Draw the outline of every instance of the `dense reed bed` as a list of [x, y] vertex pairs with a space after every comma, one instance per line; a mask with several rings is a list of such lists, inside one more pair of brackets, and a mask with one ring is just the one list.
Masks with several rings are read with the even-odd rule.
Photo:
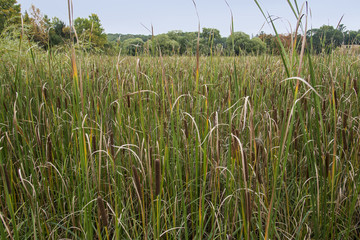
[[[129, 57], [111, 57], [77, 52], [73, 63], [69, 53], [44, 52], [28, 48], [24, 42], [20, 50], [2, 52], [0, 68], [0, 162], [1, 166], [0, 197], [0, 233], [2, 239], [283, 239], [359, 239], [360, 205], [360, 117], [359, 98], [360, 78], [360, 62], [357, 56], [335, 54], [303, 57], [303, 67], [299, 69], [300, 55], [293, 56], [287, 72], [280, 56], [200, 57], [198, 76], [196, 57], [153, 57], [149, 56]], [[301, 79], [288, 79], [289, 75], [301, 77]]]

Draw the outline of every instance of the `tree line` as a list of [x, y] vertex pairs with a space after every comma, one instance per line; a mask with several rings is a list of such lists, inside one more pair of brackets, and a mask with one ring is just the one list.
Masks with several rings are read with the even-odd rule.
[[[301, 35], [295, 36], [289, 34], [281, 34], [277, 37], [271, 34], [261, 33], [252, 38], [247, 34], [243, 32], [234, 32], [227, 37], [222, 37], [218, 29], [212, 28], [202, 28], [201, 32], [185, 32], [178, 30], [170, 31], [167, 33], [157, 35], [111, 34], [106, 34], [99, 17], [95, 14], [91, 14], [86, 18], [76, 18], [74, 21], [74, 27], [75, 31], [68, 26], [63, 21], [56, 17], [51, 19], [46, 15], [42, 14], [40, 10], [34, 6], [31, 7], [30, 11], [21, 16], [21, 7], [16, 0], [0, 0], [0, 31], [4, 37], [9, 26], [20, 25], [22, 16], [23, 21], [22, 28], [28, 38], [40, 46], [45, 49], [68, 44], [73, 41], [85, 50], [101, 52], [110, 54], [119, 53], [127, 55], [150, 54], [159, 54], [159, 50], [164, 55], [194, 55], [197, 50], [197, 44], [199, 44], [199, 51], [201, 55], [213, 55], [226, 56], [234, 54], [238, 55], [243, 54], [279, 54], [279, 41], [287, 48], [291, 48], [295, 46], [294, 39], [298, 39], [296, 47], [299, 47]], [[316, 54], [324, 52], [329, 53], [333, 50], [342, 45], [356, 45], [360, 44], [360, 31], [347, 30], [343, 23], [336, 27], [325, 25], [319, 28], [307, 31], [307, 40], [312, 52]], [[76, 36], [71, 40], [71, 35]]]

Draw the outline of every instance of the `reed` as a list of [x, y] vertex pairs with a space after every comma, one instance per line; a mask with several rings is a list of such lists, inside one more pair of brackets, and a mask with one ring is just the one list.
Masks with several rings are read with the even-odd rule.
[[[116, 57], [85, 52], [75, 45], [51, 55], [26, 41], [14, 47], [0, 39], [0, 47], [11, 50], [0, 55], [0, 174], [0, 239], [11, 239], [204, 239], [355, 239], [359, 238], [360, 150], [359, 94], [360, 62], [356, 56], [339, 53], [312, 55], [302, 38], [293, 42], [295, 47], [281, 49], [282, 55], [268, 55], [220, 57], [215, 54], [207, 57], [195, 52], [193, 56], [156, 56], [155, 48], [151, 55], [123, 56]], [[306, 9], [289, 0], [299, 34], [304, 29]], [[276, 21], [270, 21], [270, 25], [276, 27]]]
[[107, 227], [108, 225], [108, 216], [107, 212], [105, 208], [104, 202], [101, 196], [98, 196], [97, 199], [97, 205], [99, 213], [101, 225], [103, 227]]

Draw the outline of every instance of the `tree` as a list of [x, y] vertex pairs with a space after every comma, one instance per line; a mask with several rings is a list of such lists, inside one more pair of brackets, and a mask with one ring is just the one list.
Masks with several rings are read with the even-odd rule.
[[347, 45], [358, 44], [360, 43], [356, 40], [357, 36], [360, 32], [354, 31], [349, 31], [344, 34], [344, 44]]
[[258, 36], [266, 45], [266, 52], [269, 54], [280, 54], [280, 53], [277, 41], [276, 36], [270, 35], [272, 34], [267, 34], [263, 32], [261, 32]]
[[173, 40], [166, 34], [161, 34], [156, 36], [155, 36], [153, 40], [148, 40], [146, 44], [149, 47], [147, 48], [151, 48], [152, 45], [155, 44], [156, 49], [160, 49], [162, 54], [165, 55], [169, 55], [178, 54], [180, 50], [180, 45], [177, 41]]
[[218, 29], [212, 28], [202, 28], [202, 33], [201, 31], [200, 37], [204, 39], [209, 41], [213, 41], [214, 40], [215, 42], [219, 40], [220, 39], [221, 39], [220, 31]]
[[249, 54], [260, 54], [265, 52], [266, 50], [266, 43], [263, 42], [260, 38], [256, 37], [252, 39], [250, 39], [249, 35], [246, 34], [242, 32], [236, 32], [232, 34], [234, 35], [233, 36], [229, 36], [226, 42], [227, 44], [228, 49], [230, 52], [234, 50], [236, 55], [238, 55], [242, 53]]
[[312, 48], [315, 53], [320, 53], [324, 51], [328, 53], [329, 53], [334, 49], [337, 47], [342, 45], [344, 38], [344, 36], [342, 32], [338, 29], [336, 29], [332, 26], [323, 25], [323, 26], [318, 29], [313, 29], [308, 31], [307, 35], [309, 40], [312, 44]]
[[195, 32], [183, 32], [180, 30], [175, 30], [167, 33], [170, 39], [176, 41], [179, 45], [178, 55], [179, 54], [191, 54], [195, 48], [196, 51], [196, 45], [197, 33]]
[[65, 23], [56, 17], [54, 17], [51, 22], [49, 30], [49, 42], [51, 46], [58, 45], [64, 42], [65, 39], [70, 39], [70, 33], [69, 29], [65, 24]]
[[19, 3], [18, 5], [16, 0], [0, 0], [0, 33], [2, 32], [6, 25], [14, 24], [16, 23], [20, 23], [20, 12], [21, 8]]
[[79, 18], [75, 19], [74, 24], [74, 26], [79, 37], [80, 38], [84, 41], [90, 44], [90, 47], [98, 47], [103, 48], [104, 46], [107, 42], [107, 37], [101, 24], [100, 21], [99, 17], [95, 14], [91, 14], [88, 18]]
[[41, 13], [40, 9], [35, 7], [36, 6], [32, 5], [30, 13], [31, 17], [26, 16], [26, 21], [30, 21], [30, 30], [29, 35], [30, 37], [33, 41], [38, 43], [41, 47], [46, 48], [48, 47], [49, 41], [49, 37], [48, 30], [50, 26], [50, 22], [49, 18], [45, 15], [45, 16]]
[[215, 50], [216, 45], [220, 44], [222, 39], [219, 30], [214, 28], [203, 28], [201, 33], [200, 36], [200, 53], [205, 55], [209, 55], [212, 54]]
[[140, 38], [131, 38], [129, 39], [128, 39], [123, 42], [123, 46], [122, 48], [124, 49], [125, 53], [130, 55], [134, 56], [139, 52], [140, 52], [143, 47], [144, 43], [142, 39]]
[[232, 35], [228, 37], [226, 42], [229, 50], [231, 51], [233, 50], [236, 55], [238, 55], [245, 50], [247, 44], [250, 40], [250, 36], [242, 32], [234, 32], [233, 35]]
[[250, 43], [251, 47], [250, 49], [249, 49], [251, 53], [258, 54], [260, 54], [265, 53], [266, 49], [266, 45], [260, 38], [256, 37], [254, 38], [252, 38]]
[[[354, 44], [357, 44], [360, 45], [360, 33], [356, 35], [356, 37], [354, 38]], [[360, 32], [360, 31], [359, 31]]]

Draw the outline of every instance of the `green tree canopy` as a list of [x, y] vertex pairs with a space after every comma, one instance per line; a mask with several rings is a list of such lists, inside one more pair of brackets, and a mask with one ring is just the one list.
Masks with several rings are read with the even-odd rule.
[[344, 33], [344, 43], [345, 45], [360, 44], [360, 42], [358, 36], [360, 36], [359, 33], [360, 35], [360, 29], [359, 31], [355, 31], [351, 30]]
[[197, 33], [195, 32], [183, 32], [180, 30], [174, 30], [176, 31], [171, 31], [167, 33], [170, 39], [176, 41], [179, 45], [179, 54], [190, 54], [196, 50], [196, 45]]
[[16, 0], [0, 0], [0, 33], [1, 33], [6, 25], [6, 24], [10, 24], [19, 23], [20, 21], [20, 12], [21, 8], [19, 3], [18, 5]]
[[48, 30], [50, 26], [50, 19], [45, 15], [43, 15], [39, 8], [36, 8], [33, 4], [31, 7], [30, 13], [30, 17], [26, 12], [25, 17], [25, 23], [28, 23], [30, 26], [29, 37], [40, 46], [46, 49], [49, 43], [49, 37]]
[[140, 52], [143, 47], [144, 43], [142, 39], [140, 38], [129, 38], [124, 41], [122, 47], [123, 45], [123, 49], [127, 55], [128, 54], [134, 56], [139, 52]]
[[340, 30], [336, 29], [332, 26], [324, 25], [318, 29], [314, 29], [307, 31], [308, 39], [311, 39], [312, 43], [312, 47], [314, 52], [317, 53], [324, 52], [322, 51], [330, 52], [334, 49], [342, 44], [344, 39], [345, 34]]
[[65, 39], [70, 39], [70, 33], [69, 29], [65, 24], [65, 23], [56, 17], [54, 17], [51, 22], [51, 25], [49, 29], [49, 41], [51, 46], [58, 45], [64, 42]]
[[204, 55], [208, 55], [212, 54], [215, 50], [216, 46], [217, 45], [222, 43], [222, 39], [219, 30], [214, 28], [203, 28], [201, 33], [200, 34], [200, 44], [199, 42], [200, 53]]
[[263, 42], [260, 38], [256, 37], [255, 37], [251, 39], [250, 44], [250, 49], [249, 49], [251, 53], [261, 54], [265, 52], [266, 50], [266, 43]]
[[211, 41], [218, 42], [221, 38], [220, 31], [218, 29], [212, 28], [202, 28], [202, 33], [201, 31], [200, 37], [204, 39], [209, 41], [210, 43]]
[[94, 14], [92, 14], [87, 18], [79, 18], [75, 19], [74, 24], [74, 26], [79, 37], [81, 39], [86, 42], [88, 42], [91, 46], [92, 47], [98, 47], [102, 48], [107, 42], [107, 37], [101, 24], [98, 15]]
[[252, 39], [250, 39], [249, 35], [246, 34], [242, 32], [236, 32], [232, 34], [234, 35], [228, 37], [226, 42], [229, 50], [231, 51], [234, 50], [236, 55], [238, 55], [241, 53], [251, 54], [250, 53], [256, 54], [260, 54], [265, 52], [266, 50], [266, 43], [263, 42], [260, 38], [256, 37]]
[[147, 41], [147, 45], [149, 49], [154, 43], [157, 50], [159, 47], [163, 55], [167, 55], [178, 54], [180, 50], [180, 45], [177, 41], [173, 40], [166, 34], [162, 34], [155, 36], [153, 40], [151, 40]]

